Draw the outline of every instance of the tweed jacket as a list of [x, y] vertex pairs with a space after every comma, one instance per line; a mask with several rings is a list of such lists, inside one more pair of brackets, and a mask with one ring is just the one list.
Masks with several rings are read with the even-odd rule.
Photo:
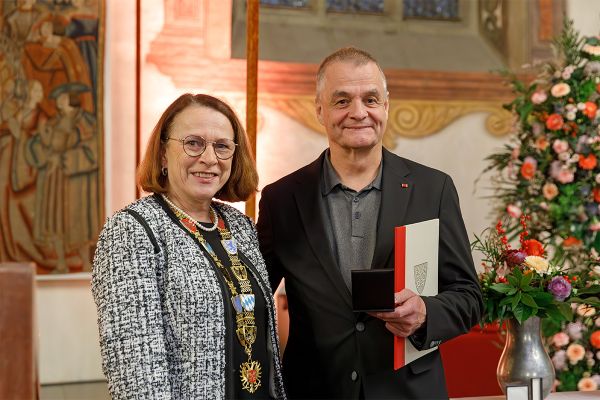
[[[233, 379], [240, 379], [234, 372], [231, 347], [235, 336], [235, 325], [226, 289], [217, 276], [218, 272], [191, 234], [184, 229], [159, 196], [153, 195], [139, 200], [126, 207], [142, 217], [142, 222], [124, 208], [108, 219], [99, 238], [92, 277], [92, 291], [97, 308], [103, 369], [112, 399], [227, 399], [232, 397]], [[262, 383], [269, 385], [269, 393], [274, 398], [285, 398], [279, 355], [279, 350], [272, 294], [264, 262], [260, 254], [255, 228], [251, 220], [232, 207], [218, 202], [212, 204], [225, 219], [233, 236], [237, 241], [240, 257], [257, 280], [268, 307], [268, 332], [267, 345], [270, 362], [270, 376], [263, 372]]]

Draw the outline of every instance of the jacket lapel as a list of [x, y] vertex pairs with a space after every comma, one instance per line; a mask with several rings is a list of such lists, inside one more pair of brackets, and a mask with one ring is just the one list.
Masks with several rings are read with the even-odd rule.
[[328, 233], [330, 229], [324, 224], [329, 223], [325, 210], [326, 205], [322, 196], [320, 188], [322, 165], [325, 155], [325, 151], [317, 160], [308, 166], [304, 174], [298, 178], [298, 185], [296, 186], [294, 194], [302, 223], [310, 245], [323, 268], [334, 285], [348, 306], [351, 307], [351, 297], [350, 292], [345, 284], [335, 256], [332, 251], [333, 247], [332, 245], [334, 238]]
[[390, 257], [394, 248], [394, 228], [403, 225], [414, 183], [409, 178], [410, 171], [402, 159], [383, 148], [382, 196], [378, 220], [376, 242], [372, 265], [374, 269], [380, 268], [393, 267], [393, 261], [390, 265]]

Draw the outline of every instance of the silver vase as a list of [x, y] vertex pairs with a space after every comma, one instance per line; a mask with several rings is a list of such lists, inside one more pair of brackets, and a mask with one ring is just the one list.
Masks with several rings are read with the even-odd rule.
[[541, 334], [539, 317], [532, 317], [520, 324], [517, 320], [511, 319], [507, 321], [506, 343], [497, 368], [497, 379], [502, 391], [506, 394], [506, 386], [514, 384], [521, 385], [529, 384], [531, 378], [542, 377], [543, 397], [546, 398], [549, 394], [555, 378], [554, 368], [550, 358], [544, 347]]

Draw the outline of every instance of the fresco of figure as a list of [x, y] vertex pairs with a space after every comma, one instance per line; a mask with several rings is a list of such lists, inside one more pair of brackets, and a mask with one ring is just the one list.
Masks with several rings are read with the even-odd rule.
[[35, 180], [38, 173], [27, 160], [27, 142], [37, 134], [38, 127], [44, 126], [48, 116], [39, 105], [43, 97], [43, 89], [40, 81], [28, 81], [27, 86], [26, 98], [14, 106], [18, 107], [17, 112], [5, 114], [1, 124], [5, 146], [0, 147], [0, 186], [3, 190], [0, 194], [0, 209], [8, 211], [0, 214], [0, 260], [4, 261], [23, 260], [31, 260], [41, 265], [45, 262], [45, 256], [33, 242], [32, 237], [33, 206], [35, 194]]
[[[65, 29], [68, 22], [64, 17], [57, 15], [45, 17], [32, 27], [33, 37], [37, 40], [25, 43], [22, 64], [26, 78], [40, 80], [44, 88], [44, 92], [48, 95], [57, 87], [66, 83], [81, 83], [91, 88], [91, 82], [87, 64], [81, 54], [80, 50], [73, 40], [65, 36]], [[94, 108], [91, 92], [81, 93], [81, 108], [89, 112], [93, 112]], [[43, 101], [43, 106], [49, 110], [53, 115], [56, 111], [55, 104], [48, 98]]]
[[6, 35], [12, 40], [21, 45], [31, 38], [31, 28], [44, 14], [44, 10], [41, 6], [36, 4], [36, 0], [17, 0], [15, 8], [7, 13], [5, 19], [4, 30]]
[[66, 256], [79, 258], [73, 264], [82, 266], [83, 271], [91, 271], [91, 246], [96, 240], [99, 227], [98, 164], [98, 139], [96, 133], [96, 121], [93, 115], [81, 108], [80, 95], [90, 89], [86, 85], [75, 83], [67, 83], [54, 88], [49, 97], [54, 100], [58, 111], [28, 144], [29, 163], [37, 169], [36, 193], [35, 198], [33, 236], [35, 243], [48, 251], [54, 250], [55, 261], [52, 273], [69, 273], [69, 263]]
[[[98, 38], [99, 20], [94, 10], [98, 8], [98, 4], [95, 0], [93, 6], [90, 6], [91, 0], [71, 0], [72, 7], [69, 16], [69, 23], [65, 29], [65, 35], [76, 42], [80, 50], [81, 55], [87, 65], [91, 82], [92, 93], [97, 93], [98, 87]], [[96, 100], [94, 96], [94, 109], [97, 109]]]

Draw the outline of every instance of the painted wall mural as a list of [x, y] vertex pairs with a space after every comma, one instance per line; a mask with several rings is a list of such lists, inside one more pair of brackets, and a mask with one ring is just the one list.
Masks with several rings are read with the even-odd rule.
[[103, 216], [102, 67], [104, 0], [3, 0], [0, 6], [0, 261], [35, 261], [38, 274], [90, 271], [93, 251]]

